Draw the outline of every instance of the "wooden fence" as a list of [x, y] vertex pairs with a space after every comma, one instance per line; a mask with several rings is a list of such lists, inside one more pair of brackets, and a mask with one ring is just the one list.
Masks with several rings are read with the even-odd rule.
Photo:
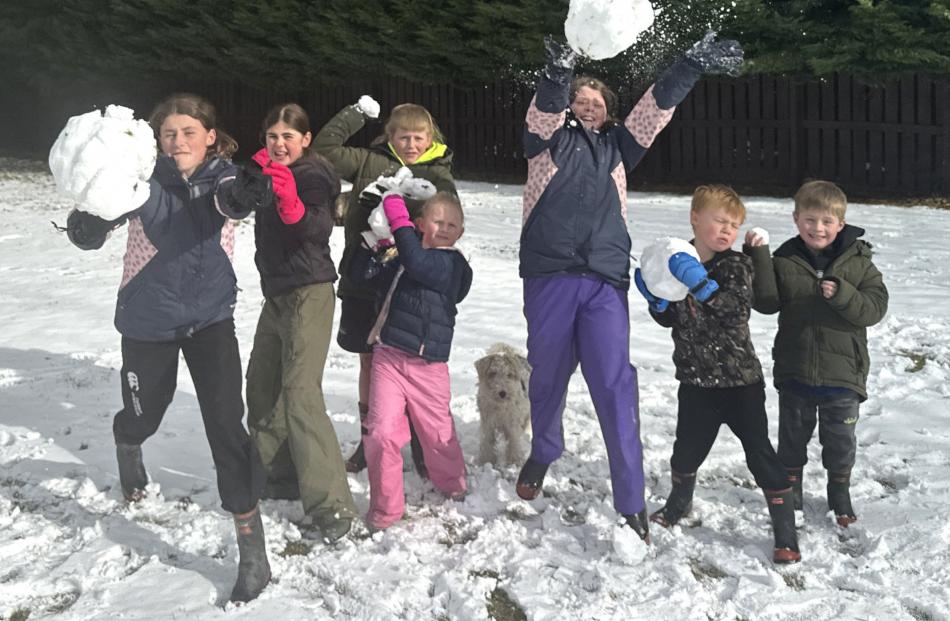
[[[631, 177], [630, 186], [687, 189], [699, 183], [718, 181], [732, 184], [741, 191], [760, 190], [790, 193], [806, 178], [824, 178], [840, 183], [849, 195], [871, 197], [950, 195], [950, 76], [908, 75], [872, 87], [843, 75], [808, 82], [773, 76], [754, 76], [740, 79], [706, 78], [697, 85]], [[222, 122], [242, 145], [239, 157], [247, 158], [259, 144], [260, 123], [268, 109], [278, 102], [292, 100], [306, 107], [317, 127], [366, 92], [377, 98], [385, 109], [407, 100], [424, 104], [433, 112], [454, 152], [458, 177], [516, 181], [524, 180], [526, 165], [520, 150], [524, 114], [533, 92], [533, 85], [498, 82], [467, 90], [449, 85], [422, 85], [393, 78], [288, 92], [265, 91], [240, 84], [148, 84], [143, 87], [88, 85], [85, 89], [48, 87], [46, 93], [7, 92], [0, 96], [3, 124], [11, 151], [45, 153], [68, 116], [108, 103], [131, 105], [143, 115], [162, 94], [187, 88], [208, 96], [218, 107]], [[365, 145], [383, 130], [377, 122], [354, 136], [352, 144]], [[621, 111], [629, 110], [640, 93], [621, 95]]]
[[[950, 195], [950, 77], [909, 74], [873, 87], [844, 74], [807, 82], [772, 76], [754, 76], [740, 79], [706, 78], [696, 86], [630, 179], [633, 187], [686, 187], [705, 182], [726, 182], [741, 188], [791, 192], [806, 178], [822, 178], [837, 182], [852, 196], [917, 196]], [[499, 82], [468, 90], [445, 85], [424, 85], [393, 79], [362, 82], [296, 93], [265, 93], [237, 86], [198, 87], [214, 101], [243, 144], [258, 144], [258, 125], [268, 107], [283, 99], [295, 99], [308, 109], [315, 123], [321, 123], [366, 92], [374, 95], [386, 108], [405, 101], [421, 102], [433, 112], [455, 154], [459, 176], [506, 180], [524, 179], [526, 165], [521, 153], [522, 119], [533, 92], [532, 86]], [[366, 145], [382, 128], [373, 124], [354, 138], [354, 144]], [[621, 96], [621, 111], [628, 111], [640, 93]]]

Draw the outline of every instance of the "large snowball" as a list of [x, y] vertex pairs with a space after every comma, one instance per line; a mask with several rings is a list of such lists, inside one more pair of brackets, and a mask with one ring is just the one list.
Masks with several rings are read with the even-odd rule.
[[567, 40], [573, 49], [586, 56], [596, 60], [614, 57], [633, 45], [642, 33], [652, 26], [654, 19], [653, 7], [648, 0], [571, 0], [568, 14], [564, 28]]
[[110, 104], [104, 114], [97, 110], [70, 118], [51, 149], [49, 156], [49, 165], [59, 192], [76, 201], [77, 208], [108, 220], [113, 220], [143, 204], [149, 196], [149, 179], [154, 169], [156, 158], [156, 144], [152, 130], [145, 120], [135, 120], [131, 109]]
[[640, 259], [640, 268], [644, 282], [651, 293], [657, 297], [671, 301], [678, 301], [684, 299], [688, 293], [688, 288], [673, 276], [669, 269], [669, 258], [676, 253], [683, 252], [690, 254], [698, 260], [699, 256], [694, 246], [684, 239], [664, 237], [658, 239], [644, 249]]

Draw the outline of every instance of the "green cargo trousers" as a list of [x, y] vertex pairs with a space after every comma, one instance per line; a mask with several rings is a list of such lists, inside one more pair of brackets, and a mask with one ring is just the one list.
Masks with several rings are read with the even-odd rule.
[[305, 512], [318, 524], [344, 517], [356, 517], [357, 513], [350, 490], [338, 439], [327, 413], [322, 388], [322, 380], [331, 337], [335, 298], [333, 283], [318, 283], [300, 287], [285, 295], [266, 298], [258, 323], [247, 372], [248, 425], [268, 475], [268, 489], [289, 492], [298, 491]]

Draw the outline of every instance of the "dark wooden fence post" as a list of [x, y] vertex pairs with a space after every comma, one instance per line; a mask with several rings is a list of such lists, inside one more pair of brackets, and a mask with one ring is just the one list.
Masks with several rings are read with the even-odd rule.
[[950, 196], [950, 77], [945, 76], [942, 81], [942, 99], [943, 103], [942, 108], [943, 112], [942, 117], [942, 136], [943, 146], [942, 150], [941, 183], [942, 192], [944, 196]]

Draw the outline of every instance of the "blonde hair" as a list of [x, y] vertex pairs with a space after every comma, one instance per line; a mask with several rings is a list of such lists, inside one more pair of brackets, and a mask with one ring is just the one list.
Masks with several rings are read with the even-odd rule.
[[457, 196], [449, 192], [444, 191], [440, 191], [425, 201], [419, 212], [419, 217], [427, 217], [433, 208], [438, 205], [447, 205], [456, 209], [461, 219], [462, 224], [464, 227], [465, 215], [461, 203]]
[[741, 199], [733, 189], [725, 185], [719, 184], [709, 184], [697, 187], [693, 195], [691, 205], [691, 212], [698, 213], [708, 207], [719, 207], [724, 209], [730, 216], [739, 218], [744, 223], [746, 215], [746, 209]]
[[405, 103], [393, 107], [384, 129], [387, 139], [391, 140], [397, 131], [401, 130], [405, 131], [426, 132], [433, 141], [444, 142], [444, 138], [434, 118], [426, 108], [420, 105], [411, 103]]
[[847, 205], [847, 199], [845, 193], [834, 183], [822, 180], [815, 180], [804, 183], [794, 195], [794, 213], [797, 214], [804, 210], [816, 210], [828, 212], [840, 220], [844, 221]]

